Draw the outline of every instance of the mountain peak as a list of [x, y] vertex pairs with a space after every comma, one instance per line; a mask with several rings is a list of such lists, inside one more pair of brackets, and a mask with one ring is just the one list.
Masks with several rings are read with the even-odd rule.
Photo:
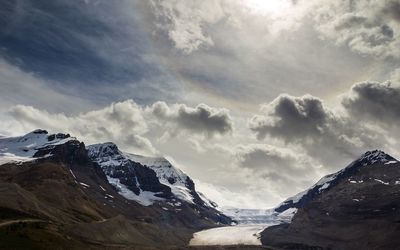
[[41, 129], [37, 129], [33, 131], [28, 134], [48, 134], [48, 131], [46, 130]]
[[358, 162], [362, 163], [363, 166], [378, 163], [397, 162], [398, 162], [396, 159], [391, 156], [387, 154], [383, 151], [379, 150], [371, 150], [373, 151], [368, 151], [361, 156], [357, 161]]
[[397, 163], [399, 161], [387, 154], [383, 151], [379, 150], [374, 150], [366, 152], [346, 167], [339, 171], [335, 173], [327, 175], [322, 178], [314, 185], [305, 191], [301, 192], [294, 196], [289, 198], [275, 208], [275, 211], [282, 212], [290, 208], [297, 208], [302, 207], [321, 193], [337, 184], [341, 179], [347, 179], [364, 167], [376, 164], [380, 165], [385, 164]]
[[121, 152], [116, 144], [112, 142], [107, 142], [103, 143], [95, 144], [87, 146], [87, 148], [89, 151], [89, 155], [105, 156], [120, 155], [121, 153]]
[[[63, 144], [76, 139], [71, 137], [67, 134], [58, 133], [49, 135], [48, 131], [40, 129], [37, 129], [33, 131], [22, 136], [12, 137], [4, 137], [0, 138], [0, 165], [3, 164], [13, 162], [22, 162], [35, 160], [37, 158], [41, 155], [40, 158], [51, 156], [50, 151], [49, 154], [44, 154], [38, 153], [39, 151], [43, 152], [47, 151], [52, 147]], [[48, 150], [44, 150], [46, 147]]]

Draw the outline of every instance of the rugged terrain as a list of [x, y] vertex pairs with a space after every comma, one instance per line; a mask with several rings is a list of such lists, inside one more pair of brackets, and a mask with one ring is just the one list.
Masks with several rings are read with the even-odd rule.
[[[186, 177], [183, 189], [189, 193], [187, 199], [177, 196], [168, 185], [163, 185], [154, 170], [130, 159], [120, 165], [110, 166], [100, 165], [101, 160], [90, 154], [83, 143], [65, 134], [49, 135], [45, 130], [36, 130], [24, 136], [0, 139], [0, 211], [0, 249], [58, 249], [62, 248], [75, 249], [89, 248], [97, 249], [101, 248], [112, 249], [128, 248], [135, 249], [160, 248], [187, 245], [194, 232], [206, 228], [214, 227], [221, 224], [230, 224], [231, 220], [210, 206], [207, 200], [202, 200], [195, 190], [194, 185], [190, 178], [182, 174]], [[144, 192], [160, 195], [149, 204], [143, 204], [137, 198]], [[106, 168], [125, 169], [128, 173], [124, 175], [106, 171]], [[110, 182], [110, 178], [126, 184], [124, 191], [114, 182]], [[136, 197], [126, 197], [126, 191], [132, 192]]]
[[294, 207], [298, 209], [291, 222], [267, 228], [263, 231], [261, 240], [264, 245], [286, 249], [397, 249], [400, 244], [400, 189], [400, 163], [392, 157], [380, 151], [372, 151], [367, 153], [344, 169], [334, 174], [325, 177], [313, 187], [286, 201], [276, 209]]
[[[258, 231], [268, 225], [279, 224], [265, 229], [261, 234], [261, 241], [264, 246], [187, 246], [194, 233], [207, 228], [230, 225], [235, 221], [216, 209], [216, 204], [197, 191], [191, 178], [162, 157], [147, 157], [123, 152], [112, 142], [88, 146], [67, 134], [49, 134], [44, 130], [36, 130], [26, 135], [0, 139], [0, 249], [213, 249], [398, 249], [400, 230], [400, 162], [379, 150], [367, 152], [341, 171], [324, 177], [312, 187], [286, 200], [273, 209], [263, 210], [224, 209], [225, 213], [244, 224], [246, 231], [253, 224]], [[206, 232], [213, 238], [218, 237], [217, 232], [232, 232], [222, 237], [242, 238], [244, 231], [237, 227], [227, 231], [223, 228]]]

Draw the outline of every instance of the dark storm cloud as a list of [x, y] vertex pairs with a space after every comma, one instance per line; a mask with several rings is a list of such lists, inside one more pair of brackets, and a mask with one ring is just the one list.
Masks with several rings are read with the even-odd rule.
[[382, 13], [386, 15], [388, 15], [392, 18], [398, 22], [400, 22], [400, 2], [398, 1], [389, 1], [385, 7], [383, 8]]
[[199, 104], [194, 109], [183, 104], [177, 104], [169, 106], [163, 102], [157, 102], [150, 107], [149, 111], [162, 122], [176, 126], [176, 131], [178, 134], [180, 129], [188, 130], [195, 133], [204, 134], [211, 137], [216, 134], [222, 135], [233, 131], [233, 122], [227, 110], [210, 107], [204, 104]]
[[[167, 99], [174, 99], [174, 93], [178, 92], [176, 87], [171, 84], [174, 80], [171, 75], [163, 70], [153, 53], [151, 42], [145, 30], [141, 16], [142, 3], [136, 2], [121, 1], [117, 3], [113, 1], [70, 1], [60, 0], [48, 1], [40, 0], [34, 1], [12, 0], [6, 0], [1, 2], [0, 15], [0, 57], [4, 59], [10, 64], [26, 72], [31, 72], [45, 80], [49, 87], [61, 92], [77, 96], [82, 96], [100, 104], [104, 104], [115, 100], [117, 95], [119, 100], [135, 97], [136, 101], [143, 103], [154, 102], [163, 96]], [[97, 94], [97, 98], [93, 98], [93, 94]]]
[[323, 134], [329, 124], [332, 115], [328, 113], [323, 106], [321, 100], [309, 95], [301, 97], [295, 97], [287, 95], [281, 95], [268, 105], [264, 105], [262, 109], [267, 113], [267, 116], [254, 116], [249, 123], [251, 130], [256, 133], [259, 139], [264, 139], [267, 134], [280, 137], [286, 140], [292, 140], [301, 137], [312, 137]]
[[361, 83], [358, 83], [353, 86], [349, 95], [344, 98], [342, 102], [343, 106], [350, 112], [352, 116], [362, 118], [376, 122], [383, 123], [393, 126], [398, 126], [394, 123], [400, 122], [400, 89], [398, 85], [391, 85], [390, 82], [383, 83], [371, 82], [365, 82]]
[[323, 102], [318, 98], [308, 95], [301, 97], [295, 97], [287, 95], [281, 95], [269, 104], [264, 104], [262, 108], [263, 114], [253, 116], [249, 123], [249, 127], [256, 135], [259, 140], [263, 140], [267, 137], [281, 139], [287, 144], [296, 145], [300, 146], [312, 157], [319, 160], [325, 167], [333, 169], [355, 158], [368, 149], [384, 145], [385, 140], [382, 136], [379, 140], [376, 140], [376, 134], [367, 127], [359, 126], [356, 121], [343, 114], [335, 113], [324, 106]]

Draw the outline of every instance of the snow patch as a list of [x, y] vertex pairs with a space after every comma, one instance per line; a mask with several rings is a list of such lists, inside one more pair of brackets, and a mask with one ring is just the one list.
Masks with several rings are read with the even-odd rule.
[[87, 184], [82, 182], [79, 182], [79, 184], [85, 187], [91, 187]]
[[69, 170], [71, 174], [74, 178], [76, 180], [77, 179], [75, 175], [71, 169]]
[[107, 178], [110, 184], [117, 188], [118, 193], [128, 200], [133, 200], [144, 206], [149, 206], [153, 204], [157, 201], [162, 201], [165, 199], [155, 196], [158, 193], [155, 193], [147, 191], [140, 191], [139, 195], [137, 195], [126, 187], [124, 184], [120, 183], [120, 181], [118, 178], [114, 178], [107, 176]]
[[397, 163], [399, 162], [396, 160], [391, 160], [393, 161], [389, 161], [383, 164], [387, 165]]
[[381, 180], [377, 179], [373, 179], [376, 181], [380, 183], [385, 185], [389, 185], [389, 182], [385, 182]]
[[[71, 140], [77, 140], [72, 137], [66, 137], [58, 136], [62, 134], [48, 135], [47, 131], [41, 130], [36, 130], [23, 136], [15, 137], [6, 137], [0, 138], [0, 165], [7, 163], [24, 162], [31, 161], [37, 159], [33, 157], [38, 150], [45, 147], [50, 146], [54, 146], [63, 144]], [[44, 158], [52, 155], [49, 154], [39, 158]], [[50, 141], [50, 136], [53, 137]]]
[[259, 234], [267, 227], [272, 225], [241, 225], [237, 226], [221, 227], [201, 231], [194, 234], [189, 244], [189, 245], [193, 246], [206, 245], [261, 245]]

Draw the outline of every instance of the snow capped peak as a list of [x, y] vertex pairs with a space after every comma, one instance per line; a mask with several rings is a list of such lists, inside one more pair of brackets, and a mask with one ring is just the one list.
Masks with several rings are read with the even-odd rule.
[[30, 134], [48, 134], [48, 131], [46, 130], [41, 129], [37, 129], [33, 131], [27, 134], [27, 135]]
[[[150, 157], [127, 153], [120, 151], [114, 143], [105, 143], [101, 144], [98, 144], [87, 146], [90, 157], [100, 165], [107, 175], [113, 176], [117, 170], [123, 166], [133, 166], [129, 168], [135, 169], [135, 165], [130, 164], [132, 162], [146, 167], [153, 171], [161, 184], [170, 188], [174, 196], [179, 199], [190, 203], [194, 203], [194, 190], [192, 190], [192, 185], [194, 185], [190, 178], [180, 170], [176, 168], [166, 159], [162, 157]], [[203, 200], [204, 204], [208, 204], [207, 202]], [[131, 176], [127, 178], [136, 178]]]
[[87, 148], [89, 152], [89, 157], [91, 153], [92, 154], [98, 156], [96, 157], [101, 157], [114, 155], [118, 155], [122, 153], [117, 146], [117, 145], [111, 142], [107, 142], [105, 143], [95, 144], [87, 146]]
[[38, 150], [45, 147], [58, 145], [66, 142], [70, 140], [75, 140], [75, 138], [70, 137], [70, 135], [61, 133], [49, 135], [47, 131], [42, 129], [38, 129], [24, 135], [16, 137], [4, 137], [0, 138], [0, 164], [3, 164], [13, 162], [21, 162], [30, 161], [36, 159], [35, 155]]
[[357, 161], [362, 163], [363, 166], [370, 165], [377, 163], [397, 162], [398, 162], [396, 159], [391, 156], [380, 150], [374, 150], [372, 151], [368, 151], [361, 156]]
[[153, 168], [167, 167], [171, 168], [172, 166], [172, 164], [166, 159], [162, 157], [152, 157], [144, 156], [133, 154], [126, 153], [126, 156], [130, 158], [132, 160], [138, 162], [143, 165], [146, 166]]
[[360, 157], [343, 169], [335, 173], [327, 175], [322, 178], [314, 185], [305, 191], [301, 192], [294, 196], [289, 198], [276, 207], [274, 210], [279, 212], [289, 208], [298, 208], [304, 206], [308, 202], [321, 193], [325, 190], [337, 184], [342, 178], [347, 178], [357, 171], [363, 167], [368, 166], [375, 164], [389, 164], [399, 162], [391, 156], [380, 150], [372, 150], [365, 153]]
[[119, 156], [121, 159], [130, 160], [139, 163], [144, 166], [151, 167], [170, 167], [173, 165], [169, 161], [162, 157], [150, 157], [144, 156], [128, 153], [122, 152], [115, 143], [111, 142], [107, 142], [105, 143], [94, 144], [87, 146], [89, 152], [89, 156], [94, 156], [98, 158], [105, 157], [115, 157]]

